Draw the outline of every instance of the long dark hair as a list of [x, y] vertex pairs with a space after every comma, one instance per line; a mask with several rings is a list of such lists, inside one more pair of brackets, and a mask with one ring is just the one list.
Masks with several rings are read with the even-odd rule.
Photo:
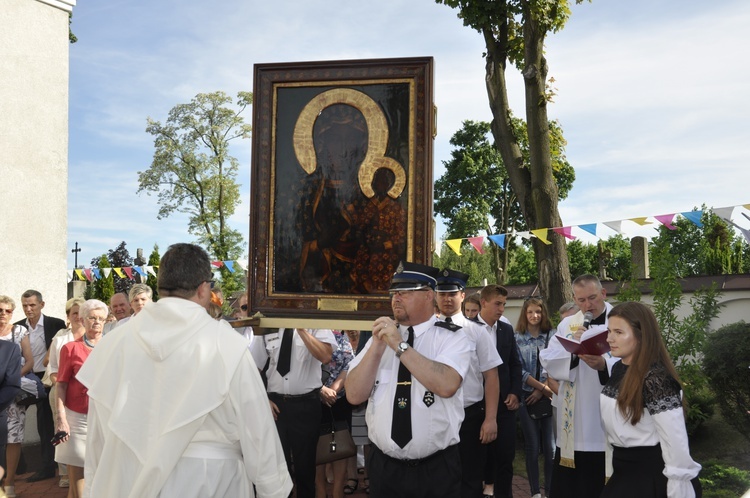
[[632, 329], [637, 342], [633, 356], [627, 371], [620, 385], [617, 401], [617, 405], [624, 418], [630, 421], [632, 425], [636, 425], [640, 420], [644, 409], [643, 389], [645, 380], [652, 367], [660, 365], [679, 383], [679, 378], [662, 338], [656, 317], [650, 308], [639, 302], [624, 302], [614, 307], [608, 315], [609, 319], [613, 317], [618, 317], [627, 322]]
[[533, 297], [526, 300], [523, 305], [520, 314], [516, 328], [517, 333], [525, 333], [528, 328], [528, 321], [526, 315], [527, 310], [530, 305], [535, 305], [540, 307], [542, 312], [542, 317], [540, 323], [540, 332], [546, 333], [550, 331], [552, 327], [546, 306], [540, 298]]

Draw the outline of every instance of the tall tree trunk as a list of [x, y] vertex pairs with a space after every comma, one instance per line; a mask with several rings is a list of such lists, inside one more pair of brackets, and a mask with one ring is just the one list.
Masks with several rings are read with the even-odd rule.
[[[558, 208], [558, 193], [552, 172], [549, 144], [549, 129], [546, 108], [546, 63], [543, 56], [544, 35], [527, 11], [525, 22], [525, 67], [524, 74], [527, 124], [530, 154], [529, 168], [524, 167], [522, 154], [513, 130], [505, 77], [505, 69], [507, 61], [507, 25], [502, 25], [497, 39], [489, 29], [483, 32], [487, 46], [486, 83], [491, 110], [493, 114], [492, 132], [506, 167], [513, 190], [519, 201], [523, 215], [530, 229], [557, 227], [562, 226]], [[565, 241], [557, 235], [549, 236], [550, 246], [537, 239], [532, 240], [538, 269], [540, 290], [552, 313], [572, 297], [571, 281], [565, 245]]]

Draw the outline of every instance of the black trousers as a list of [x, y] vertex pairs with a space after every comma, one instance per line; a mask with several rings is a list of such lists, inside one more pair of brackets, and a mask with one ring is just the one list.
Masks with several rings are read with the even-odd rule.
[[462, 498], [461, 491], [461, 466], [458, 445], [451, 446], [419, 461], [405, 461], [392, 458], [386, 455], [373, 444], [367, 466], [370, 483], [370, 498]]
[[482, 444], [479, 438], [482, 424], [485, 418], [484, 402], [480, 402], [465, 408], [465, 416], [459, 432], [460, 439], [459, 448], [462, 469], [461, 488], [461, 498], [483, 498], [483, 480], [487, 449], [487, 445]]
[[316, 452], [321, 422], [321, 407], [318, 390], [314, 390], [309, 395], [292, 397], [269, 393], [269, 399], [275, 403], [279, 409], [276, 425], [285, 456], [288, 468], [295, 481], [297, 498], [315, 498], [315, 486]]
[[[47, 397], [36, 404], [37, 414], [37, 429], [40, 439], [40, 448], [42, 465], [40, 470], [47, 471], [54, 471], [56, 467], [54, 446], [50, 443], [54, 435], [54, 423], [52, 410], [49, 402], [49, 398]], [[44, 372], [34, 372], [40, 379], [44, 377]], [[45, 388], [48, 396], [51, 388]]]
[[510, 411], [501, 406], [497, 416], [498, 435], [493, 444], [495, 464], [494, 496], [498, 498], [512, 498], [513, 462], [515, 455], [516, 431], [516, 411]]
[[561, 451], [558, 446], [555, 455], [551, 489], [549, 493], [549, 498], [600, 498], [605, 482], [605, 452], [592, 452], [574, 451], [575, 468], [569, 468], [560, 465]]

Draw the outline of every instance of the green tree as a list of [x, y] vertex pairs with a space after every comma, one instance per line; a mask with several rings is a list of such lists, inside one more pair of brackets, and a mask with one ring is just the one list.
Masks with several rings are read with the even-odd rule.
[[[234, 140], [250, 137], [250, 125], [245, 124], [241, 114], [252, 102], [252, 93], [239, 91], [235, 106], [231, 107], [232, 99], [222, 91], [196, 95], [188, 104], [180, 104], [172, 108], [165, 123], [149, 119], [146, 131], [154, 136], [155, 151], [150, 168], [139, 173], [139, 187], [137, 192], [158, 193], [159, 212], [157, 218], [162, 219], [176, 212], [188, 214], [188, 231], [199, 239], [213, 258], [222, 261], [238, 259], [242, 254], [243, 240], [239, 231], [231, 227], [228, 222], [240, 201], [237, 179], [238, 160], [229, 154], [229, 145]], [[221, 273], [224, 290], [228, 293], [243, 287], [242, 278], [222, 267]]]
[[[155, 244], [153, 249], [148, 259], [148, 266], [155, 268], [159, 266], [160, 261], [160, 257], [158, 244]], [[147, 278], [146, 283], [152, 290], [153, 294], [153, 300], [158, 301], [157, 279], [154, 275], [149, 274]]]
[[98, 299], [108, 304], [110, 299], [115, 292], [114, 281], [114, 276], [110, 271], [109, 275], [105, 276], [104, 268], [111, 268], [111, 265], [106, 254], [103, 254], [97, 261], [96, 265], [91, 265], [99, 270], [100, 278], [94, 279], [91, 283], [87, 285], [85, 296], [88, 299]]
[[534, 252], [528, 245], [523, 244], [512, 250], [509, 264], [508, 277], [508, 284], [513, 285], [531, 283], [537, 283], [539, 274], [537, 268]]
[[[115, 248], [108, 251], [106, 257], [108, 263], [106, 267], [112, 268], [133, 267], [133, 259], [130, 255], [124, 240]], [[122, 292], [127, 293], [133, 282], [127, 278], [121, 278], [113, 274], [112, 276], [114, 288], [114, 292]], [[93, 258], [91, 261], [91, 267], [102, 268], [99, 264], [103, 264], [101, 258]]]
[[[554, 93], [547, 78], [548, 67], [544, 52], [544, 45], [547, 34], [563, 28], [570, 14], [568, 0], [435, 0], [458, 10], [460, 19], [483, 36], [486, 48], [486, 81], [490, 108], [493, 115], [492, 130], [496, 145], [504, 162], [513, 191], [517, 198], [524, 218], [531, 229], [563, 227], [558, 208], [559, 191], [553, 176], [553, 144], [546, 106]], [[555, 309], [573, 297], [564, 237], [550, 236], [550, 246], [535, 238], [532, 242], [537, 263], [541, 294], [547, 296], [550, 309]], [[525, 163], [510, 109], [505, 71], [509, 62], [517, 67], [523, 76], [525, 92], [525, 120], [527, 124], [529, 148], [529, 162]]]
[[[462, 128], [453, 135], [450, 142], [454, 147], [449, 161], [443, 161], [446, 171], [435, 183], [435, 212], [447, 220], [447, 238], [463, 238], [484, 232], [488, 235], [509, 234], [515, 230], [522, 231], [527, 229], [516, 197], [512, 191], [508, 175], [499, 152], [490, 142], [490, 123], [484, 122], [464, 121]], [[560, 199], [566, 197], [572, 185], [575, 175], [564, 154], [565, 143], [559, 124], [553, 121], [550, 125], [554, 141], [555, 180], [559, 185]], [[509, 259], [508, 251], [515, 247], [513, 240], [507, 237], [505, 249], [494, 244], [490, 245], [495, 278], [489, 280], [501, 283], [506, 282]], [[525, 123], [520, 119], [512, 118], [525, 162], [529, 161], [529, 148]]]

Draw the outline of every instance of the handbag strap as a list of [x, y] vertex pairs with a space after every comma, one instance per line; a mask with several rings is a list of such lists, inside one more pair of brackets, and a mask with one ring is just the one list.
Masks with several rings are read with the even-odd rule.
[[[539, 381], [540, 375], [540, 360], [539, 356], [540, 352], [540, 350], [537, 346], [536, 370], [536, 375], [535, 379]], [[547, 331], [545, 339], [545, 350], [547, 347], [549, 339], [550, 331]]]

